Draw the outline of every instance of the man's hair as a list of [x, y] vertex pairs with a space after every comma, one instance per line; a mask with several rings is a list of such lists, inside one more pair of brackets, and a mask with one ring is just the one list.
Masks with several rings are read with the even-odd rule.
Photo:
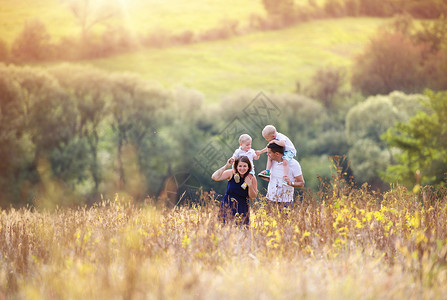
[[269, 143], [267, 147], [270, 149], [271, 149], [271, 151], [275, 153], [280, 152], [278, 153], [284, 154], [284, 147], [272, 142], [273, 143]]
[[262, 131], [262, 136], [264, 137], [276, 134], [276, 128], [272, 125], [266, 125]]
[[252, 137], [251, 139], [250, 135], [246, 134], [242, 134], [239, 138], [239, 144], [240, 144], [244, 143], [248, 141], [252, 141]]

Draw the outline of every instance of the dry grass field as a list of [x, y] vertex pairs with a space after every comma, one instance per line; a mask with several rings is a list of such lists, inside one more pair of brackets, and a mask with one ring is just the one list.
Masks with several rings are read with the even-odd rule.
[[212, 193], [202, 195], [202, 204], [171, 208], [157, 204], [137, 204], [120, 197], [86, 208], [61, 208], [50, 212], [27, 208], [2, 210], [0, 216], [0, 299], [439, 299], [444, 298], [447, 287], [447, 191], [422, 188], [416, 194], [398, 186], [383, 194], [369, 192], [365, 189], [350, 189], [333, 184], [320, 193], [308, 193], [289, 210], [266, 206], [262, 197], [252, 204], [250, 226], [246, 228], [220, 224], [217, 219], [219, 197]]

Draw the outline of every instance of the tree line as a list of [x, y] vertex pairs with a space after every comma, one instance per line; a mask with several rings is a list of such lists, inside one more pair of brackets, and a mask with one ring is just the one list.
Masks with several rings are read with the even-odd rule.
[[[203, 97], [199, 91], [184, 89], [169, 90], [133, 74], [104, 72], [90, 67], [62, 64], [47, 69], [0, 65], [0, 78], [0, 177], [1, 205], [34, 203], [40, 205], [63, 205], [96, 201], [101, 197], [112, 197], [115, 192], [123, 192], [137, 199], [142, 199], [148, 195], [159, 197], [167, 188], [167, 183], [182, 172], [196, 182], [184, 184], [211, 190], [220, 188], [208, 178], [215, 166], [211, 164], [201, 168], [196, 167], [204, 162], [219, 163], [219, 159], [211, 158], [204, 146], [218, 140], [218, 150], [225, 160], [238, 145], [238, 130], [225, 131], [237, 122], [246, 123], [238, 128], [253, 135], [255, 149], [266, 145], [260, 134], [263, 124], [246, 122], [256, 93], [246, 91], [228, 95], [219, 106], [204, 105]], [[288, 135], [298, 147], [298, 157], [307, 175], [308, 187], [318, 189], [317, 173], [322, 178], [330, 178], [332, 172], [328, 167], [328, 157], [347, 155], [351, 165], [344, 165], [347, 176], [353, 176], [357, 184], [367, 182], [375, 187], [386, 188], [386, 182], [398, 181], [409, 186], [416, 184], [415, 172], [422, 173], [417, 184], [443, 184], [445, 180], [446, 161], [445, 144], [447, 96], [441, 93], [409, 94], [394, 92], [388, 95], [369, 97], [365, 100], [357, 96], [341, 105], [329, 109], [319, 102], [303, 95], [290, 93], [278, 94], [266, 94], [264, 100], [278, 109], [275, 124], [279, 131]], [[255, 164], [259, 170], [265, 166], [265, 157]], [[241, 107], [247, 107], [247, 113], [241, 113]], [[346, 110], [349, 101], [352, 107]]]

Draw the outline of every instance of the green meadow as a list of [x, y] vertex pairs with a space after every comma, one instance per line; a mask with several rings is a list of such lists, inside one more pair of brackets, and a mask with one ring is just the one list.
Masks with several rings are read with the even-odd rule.
[[224, 95], [238, 90], [247, 89], [262, 92], [291, 92], [295, 90], [297, 80], [304, 87], [318, 68], [329, 66], [346, 67], [348, 72], [355, 56], [360, 52], [379, 26], [387, 20], [370, 18], [346, 18], [340, 19], [321, 20], [299, 24], [291, 28], [275, 31], [259, 32], [223, 40], [171, 47], [147, 49], [131, 53], [83, 62], [108, 71], [119, 72], [127, 71], [136, 73], [147, 79], [154, 80], [168, 88], [179, 86], [196, 89], [204, 94], [207, 102], [218, 102]]
[[[227, 94], [246, 89], [258, 92], [294, 92], [298, 81], [303, 89], [307, 84], [318, 68], [329, 66], [345, 67], [349, 78], [350, 70], [354, 57], [360, 52], [379, 26], [387, 19], [369, 18], [341, 18], [311, 21], [281, 30], [252, 32], [222, 40], [157, 48], [145, 48], [129, 53], [81, 62], [110, 72], [134, 72], [149, 80], [157, 81], [166, 88], [174, 88], [178, 86], [200, 90], [208, 103], [218, 102]], [[207, 0], [188, 2], [181, 0], [158, 1], [120, 0], [122, 16], [113, 21], [137, 33], [144, 35], [157, 32], [163, 35], [168, 35], [189, 30], [197, 34], [220, 26], [228, 20], [237, 21], [240, 29], [246, 29], [251, 16], [266, 16], [260, 0], [243, 1], [243, 5], [237, 1]], [[22, 0], [18, 2], [10, 0], [4, 0], [0, 8], [0, 32], [2, 39], [10, 45], [23, 28], [24, 21], [38, 19], [45, 24], [54, 42], [64, 36], [73, 37], [79, 35], [79, 29], [66, 1], [50, 0]], [[95, 30], [102, 30], [99, 25]]]
[[[120, 7], [121, 15], [116, 18], [115, 22], [129, 29], [141, 34], [160, 30], [173, 33], [188, 30], [197, 32], [216, 27], [224, 20], [237, 20], [242, 27], [247, 24], [251, 15], [255, 14], [261, 16], [265, 15], [261, 0], [249, 0], [241, 2], [236, 0], [201, 0], [195, 1], [173, 0], [116, 0]], [[0, 37], [10, 45], [21, 31], [24, 23], [28, 20], [38, 19], [45, 24], [51, 36], [56, 40], [64, 36], [74, 36], [80, 33], [75, 19], [69, 8], [68, 0], [2, 0], [0, 7]], [[101, 0], [90, 0], [90, 3], [101, 2]]]

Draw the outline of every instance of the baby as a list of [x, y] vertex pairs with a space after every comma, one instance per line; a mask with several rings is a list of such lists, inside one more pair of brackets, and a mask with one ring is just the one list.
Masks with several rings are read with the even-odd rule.
[[[289, 167], [288, 162], [292, 160], [295, 155], [296, 157], [296, 148], [287, 136], [276, 131], [276, 128], [272, 125], [266, 125], [262, 132], [262, 136], [270, 143], [275, 143], [280, 146], [284, 147], [284, 155], [282, 160], [284, 168], [284, 172], [283, 183], [287, 184], [288, 179]], [[264, 177], [270, 177], [270, 171], [272, 164], [270, 157], [268, 157], [267, 165], [266, 170], [260, 173], [259, 176]], [[267, 152], [267, 147], [259, 151], [255, 151], [258, 156], [262, 153]]]
[[249, 159], [252, 166], [252, 170], [251, 170], [250, 174], [255, 175], [253, 160], [258, 160], [259, 158], [259, 154], [255, 153], [257, 152], [251, 148], [252, 142], [252, 138], [247, 134], [243, 134], [239, 137], [239, 141], [240, 147], [234, 151], [233, 158], [235, 159], [241, 156], [247, 156]]

